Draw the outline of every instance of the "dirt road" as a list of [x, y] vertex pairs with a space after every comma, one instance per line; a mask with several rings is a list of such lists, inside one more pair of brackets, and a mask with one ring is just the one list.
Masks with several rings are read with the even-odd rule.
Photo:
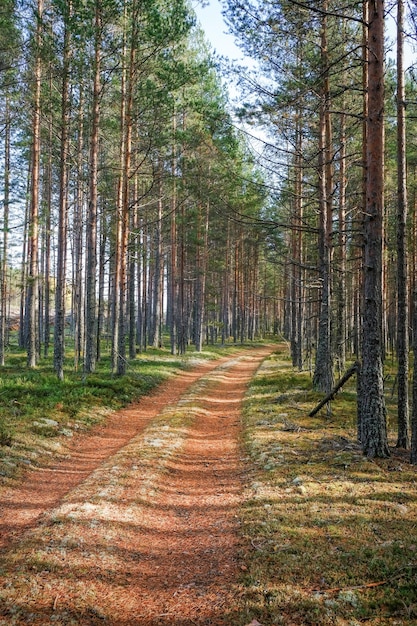
[[0, 586], [0, 625], [41, 624], [142, 626], [233, 625], [239, 567], [237, 560], [238, 534], [238, 508], [241, 502], [242, 467], [239, 460], [240, 406], [247, 384], [260, 362], [272, 351], [270, 347], [252, 349], [234, 358], [205, 364], [166, 383], [152, 396], [114, 415], [107, 424], [92, 435], [79, 439], [67, 460], [55, 467], [32, 473], [21, 488], [0, 494], [0, 526], [2, 555]]

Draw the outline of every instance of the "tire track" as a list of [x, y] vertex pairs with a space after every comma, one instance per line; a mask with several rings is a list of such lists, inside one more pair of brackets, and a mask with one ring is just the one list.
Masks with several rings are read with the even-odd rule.
[[4, 557], [0, 614], [6, 618], [0, 624], [72, 624], [81, 625], [105, 623], [114, 626], [190, 626], [194, 624], [220, 626], [233, 623], [236, 610], [236, 582], [239, 571], [237, 557], [239, 538], [238, 508], [241, 501], [241, 468], [239, 458], [240, 410], [247, 384], [261, 361], [271, 352], [271, 347], [248, 351], [235, 359], [226, 359], [196, 376], [181, 392], [176, 388], [175, 399], [162, 404], [152, 418], [148, 417], [146, 424], [77, 484], [55, 506], [44, 510], [36, 528], [25, 534]]

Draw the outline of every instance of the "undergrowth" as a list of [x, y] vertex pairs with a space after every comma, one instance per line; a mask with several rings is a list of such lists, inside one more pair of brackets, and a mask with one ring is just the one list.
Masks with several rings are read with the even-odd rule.
[[[242, 512], [242, 532], [243, 536], [241, 593], [242, 601], [241, 623], [246, 624], [255, 619], [264, 626], [329, 626], [386, 625], [417, 624], [417, 551], [416, 522], [417, 516], [416, 471], [408, 462], [408, 455], [393, 448], [391, 458], [375, 461], [364, 458], [356, 441], [356, 404], [355, 381], [351, 380], [333, 402], [331, 416], [327, 416], [325, 408], [313, 418], [307, 416], [323, 396], [312, 391], [310, 375], [306, 372], [295, 372], [283, 348], [265, 362], [253, 380], [245, 402], [244, 416], [247, 477], [247, 495]], [[387, 400], [389, 414], [395, 415], [394, 398], [390, 396]], [[394, 432], [390, 444], [395, 445]]]
[[150, 349], [129, 362], [126, 375], [118, 376], [111, 374], [110, 359], [106, 356], [100, 360], [95, 373], [84, 377], [83, 371], [75, 371], [72, 365], [71, 354], [68, 354], [64, 381], [58, 380], [54, 372], [52, 357], [41, 359], [39, 365], [33, 369], [26, 368], [26, 353], [12, 346], [7, 357], [5, 366], [0, 369], [0, 486], [10, 484], [29, 466], [41, 466], [52, 457], [65, 456], [67, 442], [75, 433], [87, 430], [105, 419], [108, 414], [148, 394], [163, 381], [181, 369], [191, 367], [196, 360], [216, 359], [233, 351], [239, 350], [240, 346], [207, 346], [200, 354], [191, 349], [184, 356], [172, 355], [168, 348]]

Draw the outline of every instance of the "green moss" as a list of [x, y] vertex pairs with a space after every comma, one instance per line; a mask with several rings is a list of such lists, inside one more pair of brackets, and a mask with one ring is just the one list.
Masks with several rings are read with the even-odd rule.
[[[244, 428], [243, 443], [248, 466], [247, 500], [242, 508], [242, 559], [246, 568], [242, 581], [242, 625], [256, 617], [260, 623], [301, 625], [352, 624], [366, 618], [368, 626], [393, 625], [414, 618], [417, 605], [415, 527], [417, 500], [414, 495], [416, 469], [393, 458], [380, 461], [371, 461], [363, 457], [356, 440], [356, 381], [352, 378], [332, 403], [332, 414], [328, 417], [325, 408], [312, 419], [308, 414], [323, 396], [311, 391], [311, 378], [309, 372], [291, 372], [287, 354], [278, 352], [265, 362], [250, 386], [244, 408]], [[387, 406], [392, 410], [395, 399], [387, 395]], [[268, 602], [262, 590], [268, 590]], [[393, 431], [390, 442], [396, 443]]]

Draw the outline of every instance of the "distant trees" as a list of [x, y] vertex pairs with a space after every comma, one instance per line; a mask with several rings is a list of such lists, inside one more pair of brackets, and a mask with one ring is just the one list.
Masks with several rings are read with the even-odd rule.
[[[13, 204], [14, 242], [21, 246], [22, 290], [19, 339], [32, 368], [48, 353], [52, 327], [55, 372], [62, 379], [72, 353], [74, 366], [89, 375], [109, 346], [112, 371], [122, 376], [137, 351], [163, 344], [165, 333], [171, 336], [171, 351], [182, 353], [190, 344], [200, 351], [205, 342], [252, 339], [264, 329], [273, 327], [273, 309], [259, 304], [268, 294], [260, 272], [262, 242], [256, 224], [265, 203], [263, 183], [244, 141], [235, 132], [218, 75], [186, 2], [177, 0], [173, 3], [105, 0], [41, 0], [20, 2], [18, 15], [11, 0], [0, 13], [0, 36], [5, 58], [19, 58], [12, 69], [4, 65], [0, 78], [11, 77], [12, 86], [1, 80], [4, 198], [2, 206], [0, 353], [3, 363], [6, 349], [9, 206]], [[12, 109], [10, 95], [14, 88], [30, 117]], [[21, 184], [13, 184], [18, 170]], [[28, 191], [25, 209], [25, 184]]]

